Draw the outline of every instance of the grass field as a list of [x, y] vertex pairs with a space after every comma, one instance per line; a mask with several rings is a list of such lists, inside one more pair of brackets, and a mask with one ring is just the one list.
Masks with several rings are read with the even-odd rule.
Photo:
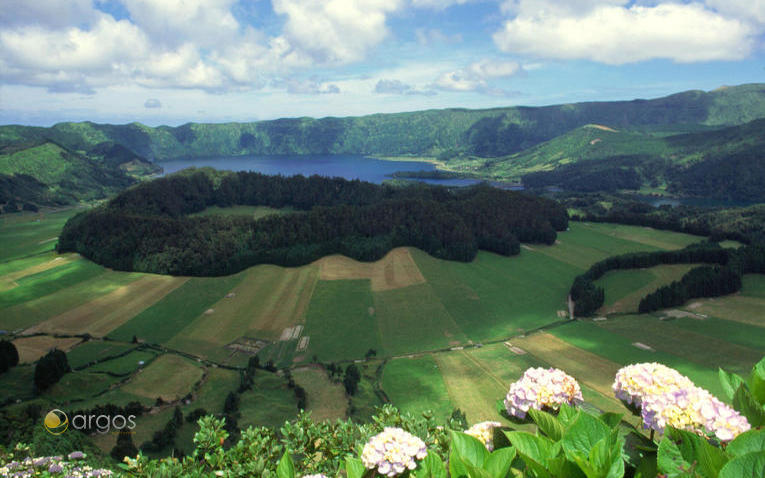
[[305, 329], [302, 335], [311, 337], [307, 352], [309, 358], [315, 354], [322, 361], [327, 361], [360, 358], [370, 349], [380, 350], [381, 346], [377, 323], [377, 318], [369, 280], [335, 280], [318, 282], [307, 311]]
[[293, 390], [288, 388], [286, 382], [283, 378], [271, 373], [258, 373], [255, 377], [252, 390], [244, 393], [240, 396], [240, 415], [239, 426], [244, 429], [250, 426], [278, 426], [297, 415], [297, 404]]
[[193, 385], [203, 377], [203, 370], [188, 359], [172, 354], [167, 354], [158, 358], [121, 388], [126, 392], [152, 399], [159, 398], [167, 402], [177, 400], [191, 392]]
[[231, 290], [232, 297], [223, 297], [168, 341], [169, 346], [214, 358], [225, 360], [231, 353], [225, 346], [244, 336], [273, 340], [278, 340], [284, 329], [304, 322], [306, 309], [310, 300], [317, 277], [317, 268], [307, 267], [287, 269], [275, 266], [258, 266], [248, 270], [237, 286]]
[[67, 357], [70, 367], [77, 368], [92, 362], [98, 361], [103, 359], [121, 354], [136, 347], [136, 344], [119, 343], [95, 340], [91, 340], [78, 346], [67, 353]]
[[341, 255], [335, 255], [324, 257], [314, 263], [319, 267], [320, 280], [363, 279], [370, 279], [372, 291], [382, 291], [401, 288], [426, 282], [414, 261], [408, 248], [397, 248], [392, 250], [381, 260], [373, 262], [360, 262]]
[[439, 419], [444, 419], [450, 415], [454, 407], [450, 401], [447, 388], [436, 361], [432, 356], [427, 355], [419, 357], [394, 359], [385, 365], [382, 381], [383, 389], [394, 404], [401, 410], [417, 414], [426, 410], [432, 410]]
[[[614, 363], [622, 365], [641, 362], [659, 362], [676, 369], [693, 380], [697, 385], [705, 388], [723, 400], [722, 388], [719, 383], [717, 369], [706, 367], [700, 364], [660, 350], [650, 351], [639, 348], [633, 345], [634, 340], [618, 334], [613, 333], [591, 322], [575, 322], [549, 330], [551, 334], [580, 349], [590, 352]], [[705, 353], [700, 348], [698, 353]], [[686, 346], [692, 347], [693, 343]]]
[[23, 337], [15, 339], [13, 343], [18, 350], [20, 363], [32, 363], [36, 361], [41, 357], [54, 348], [57, 348], [64, 351], [68, 351], [75, 345], [83, 340], [79, 338], [58, 338], [47, 336], [35, 336], [31, 337]]
[[347, 411], [347, 400], [344, 388], [342, 384], [331, 382], [325, 370], [318, 366], [305, 366], [293, 370], [292, 375], [296, 383], [305, 389], [308, 399], [307, 410], [311, 412], [313, 419], [318, 421], [345, 419]]
[[75, 209], [67, 210], [49, 213], [23, 213], [3, 215], [0, 219], [0, 263], [53, 250], [59, 233], [68, 219], [81, 210]]
[[187, 278], [156, 275], [146, 275], [109, 293], [52, 318], [33, 327], [29, 330], [37, 332], [68, 334], [87, 333], [93, 336], [102, 337], [129, 320], [145, 308], [158, 301], [167, 294], [184, 283]]
[[182, 329], [223, 297], [242, 280], [243, 273], [219, 278], [203, 278], [197, 277], [191, 278], [165, 296], [159, 301], [147, 308], [119, 327], [109, 333], [109, 337], [119, 340], [128, 341], [134, 336], [151, 343], [163, 343], [169, 340]]
[[637, 312], [640, 301], [645, 296], [659, 288], [681, 279], [695, 265], [683, 264], [663, 265], [645, 269], [636, 269], [609, 271], [601, 279], [594, 281], [596, 285], [604, 288], [605, 294], [604, 306], [597, 312], [603, 315], [615, 313], [622, 313]]
[[119, 375], [127, 375], [149, 364], [157, 357], [157, 353], [149, 350], [136, 350], [124, 356], [103, 362], [88, 368], [88, 372], [110, 372]]

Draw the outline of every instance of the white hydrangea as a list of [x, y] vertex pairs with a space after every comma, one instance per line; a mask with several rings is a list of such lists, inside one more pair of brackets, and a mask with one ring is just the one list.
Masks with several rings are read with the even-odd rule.
[[364, 447], [361, 458], [364, 465], [368, 470], [376, 469], [379, 474], [390, 477], [398, 476], [408, 470], [414, 470], [417, 465], [415, 460], [424, 459], [427, 455], [427, 449], [425, 443], [415, 436], [399, 428], [386, 427], [384, 431], [374, 436]]

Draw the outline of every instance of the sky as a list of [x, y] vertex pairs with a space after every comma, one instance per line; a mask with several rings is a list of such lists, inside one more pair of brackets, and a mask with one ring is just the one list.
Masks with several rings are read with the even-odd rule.
[[765, 0], [564, 0], [3, 0], [0, 16], [0, 124], [50, 125], [63, 121], [90, 121], [121, 124], [136, 121], [152, 126], [204, 122], [256, 121], [284, 117], [350, 116], [451, 107], [474, 108], [571, 103], [581, 101], [653, 98], [691, 89], [711, 90], [721, 86], [765, 81]]

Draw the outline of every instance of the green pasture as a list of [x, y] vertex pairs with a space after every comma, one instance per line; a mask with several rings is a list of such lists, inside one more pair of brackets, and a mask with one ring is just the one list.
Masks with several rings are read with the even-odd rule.
[[82, 209], [68, 209], [63, 211], [46, 213], [17, 213], [0, 216], [0, 263], [53, 250], [56, 244], [56, 239], [67, 220]]
[[671, 265], [664, 265], [643, 269], [633, 269], [609, 271], [605, 275], [595, 282], [596, 285], [604, 288], [605, 296], [604, 304], [600, 311], [607, 314], [614, 313], [636, 313], [642, 298], [663, 286], [681, 279], [695, 265], [683, 264], [675, 264]]
[[377, 320], [378, 332], [386, 356], [402, 354], [425, 350], [445, 348], [451, 345], [466, 343], [466, 337], [428, 283], [374, 293], [374, 313]]
[[765, 353], [765, 342], [760, 346], [759, 350], [732, 343], [721, 337], [703, 334], [688, 328], [675, 327], [672, 321], [663, 321], [651, 315], [618, 316], [597, 324], [608, 331], [622, 336], [633, 342], [639, 342], [647, 345], [659, 352], [670, 354], [714, 370], [720, 367], [739, 373], [747, 373], [751, 368]]
[[77, 368], [93, 362], [123, 353], [136, 347], [135, 344], [120, 343], [116, 342], [91, 340], [76, 347], [67, 353], [67, 359], [70, 367]]
[[[710, 337], [721, 339], [732, 344], [738, 344], [759, 352], [763, 356], [765, 356], [765, 327], [761, 327], [754, 325], [726, 320], [713, 317], [708, 317], [702, 320], [697, 318], [681, 317], [668, 322], [666, 327], [674, 327], [686, 329]], [[765, 317], [762, 324], [765, 325]]]
[[143, 274], [110, 271], [102, 269], [102, 273], [83, 281], [44, 296], [32, 299], [0, 311], [0, 326], [11, 329], [30, 327], [111, 292], [140, 278]]
[[765, 299], [765, 274], [748, 274], [743, 276], [743, 281], [741, 295]]
[[9, 307], [47, 295], [100, 275], [105, 269], [94, 263], [81, 258], [70, 263], [21, 278], [16, 281], [19, 286], [4, 292], [0, 295], [0, 309]]
[[389, 361], [383, 370], [382, 387], [394, 405], [403, 411], [411, 412], [415, 415], [427, 410], [433, 411], [439, 420], [443, 420], [451, 414], [453, 407], [449, 399], [449, 394], [436, 361], [429, 354], [414, 358], [400, 358]]
[[243, 274], [237, 274], [216, 278], [194, 277], [168, 294], [155, 304], [140, 313], [110, 333], [109, 337], [119, 340], [128, 341], [134, 336], [151, 343], [163, 343], [168, 341], [187, 325], [200, 316], [207, 309], [222, 298], [241, 281]]
[[273, 373], [257, 371], [252, 389], [240, 395], [240, 406], [239, 411], [241, 415], [238, 424], [243, 430], [249, 426], [278, 426], [297, 415], [297, 402], [292, 389], [288, 388], [286, 380]]
[[330, 380], [326, 371], [321, 366], [309, 366], [299, 368], [292, 371], [292, 376], [297, 384], [306, 391], [307, 399], [307, 411], [311, 412], [312, 418], [317, 421], [345, 419], [348, 405], [344, 387], [341, 383], [335, 383]]
[[87, 371], [73, 371], [64, 375], [59, 382], [55, 384], [43, 394], [43, 397], [48, 399], [55, 403], [62, 405], [68, 404], [72, 407], [79, 408], [81, 405], [79, 401], [90, 399], [96, 395], [106, 391], [115, 384], [123, 380], [123, 378], [113, 377], [104, 373], [95, 373]]
[[309, 336], [310, 340], [306, 356], [311, 357], [316, 354], [321, 362], [362, 358], [369, 349], [380, 351], [381, 347], [376, 310], [369, 311], [375, 307], [369, 280], [346, 280], [318, 281], [307, 310], [305, 328], [302, 335]]
[[0, 376], [0, 403], [10, 400], [23, 399], [31, 398], [33, 394], [34, 366], [30, 365], [22, 365], [11, 368]]
[[141, 368], [148, 366], [157, 356], [156, 352], [149, 350], [136, 350], [124, 356], [97, 364], [88, 368], [87, 371], [92, 372], [110, 372], [119, 375], [127, 375]]
[[[693, 380], [698, 385], [710, 391], [722, 400], [724, 396], [718, 378], [717, 368], [711, 368], [670, 353], [657, 350], [653, 352], [637, 348], [632, 343], [640, 340], [636, 338], [632, 339], [609, 331], [591, 322], [585, 322], [577, 321], [563, 326], [550, 329], [549, 332], [574, 346], [590, 352], [622, 365], [643, 362], [659, 362], [676, 369]], [[685, 347], [693, 347], [692, 343]], [[705, 352], [699, 348], [699, 353]]]
[[183, 357], [172, 354], [165, 354], [152, 362], [147, 367], [131, 378], [129, 382], [121, 387], [126, 391], [133, 394], [149, 398], [161, 398], [166, 402], [174, 401], [183, 397], [192, 391], [193, 386], [203, 377], [203, 369], [196, 363]]

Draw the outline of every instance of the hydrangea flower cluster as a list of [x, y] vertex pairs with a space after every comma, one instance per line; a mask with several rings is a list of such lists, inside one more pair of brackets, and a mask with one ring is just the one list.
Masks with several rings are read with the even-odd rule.
[[476, 438], [484, 444], [488, 451], [493, 451], [493, 429], [501, 426], [501, 423], [493, 421], [484, 421], [474, 425], [464, 432]]
[[685, 430], [704, 435], [713, 435], [722, 441], [729, 441], [739, 434], [749, 430], [750, 426], [746, 419], [733, 409], [720, 401], [707, 391], [695, 385], [692, 381], [675, 370], [657, 363], [640, 363], [627, 366], [618, 371], [613, 386], [615, 396], [626, 403], [640, 408], [641, 417], [645, 428], [663, 433], [667, 426]]
[[[87, 478], [104, 477], [112, 475], [112, 471], [104, 469], [95, 469], [89, 466], [67, 461], [61, 456], [49, 456], [47, 457], [28, 457], [22, 460], [0, 463], [0, 476], [17, 478], [48, 477], [58, 477]], [[68, 455], [68, 460], [79, 460], [86, 457], [82, 452], [74, 452]]]
[[612, 387], [616, 397], [626, 403], [641, 408], [644, 398], [676, 390], [694, 387], [693, 381], [673, 369], [658, 363], [639, 363], [622, 367], [617, 373]]
[[738, 435], [750, 429], [750, 425], [746, 419], [733, 409], [719, 400], [704, 389], [694, 386], [649, 396], [644, 399], [641, 415], [645, 427], [663, 433], [664, 429], [668, 426], [689, 431], [703, 435], [715, 435], [721, 442], [730, 441]]
[[504, 401], [505, 408], [510, 415], [523, 419], [531, 407], [538, 410], [544, 407], [556, 409], [562, 404], [575, 405], [584, 401], [579, 384], [575, 379], [559, 369], [529, 368], [518, 381], [512, 384]]
[[329, 478], [325, 475], [320, 473], [318, 474], [303, 475], [303, 477], [301, 478]]
[[386, 427], [384, 431], [372, 437], [363, 449], [361, 458], [364, 465], [367, 469], [376, 469], [379, 474], [392, 477], [402, 474], [407, 470], [412, 470], [416, 468], [416, 460], [422, 459], [427, 456], [427, 449], [425, 443], [417, 437], [399, 428], [391, 427]]

